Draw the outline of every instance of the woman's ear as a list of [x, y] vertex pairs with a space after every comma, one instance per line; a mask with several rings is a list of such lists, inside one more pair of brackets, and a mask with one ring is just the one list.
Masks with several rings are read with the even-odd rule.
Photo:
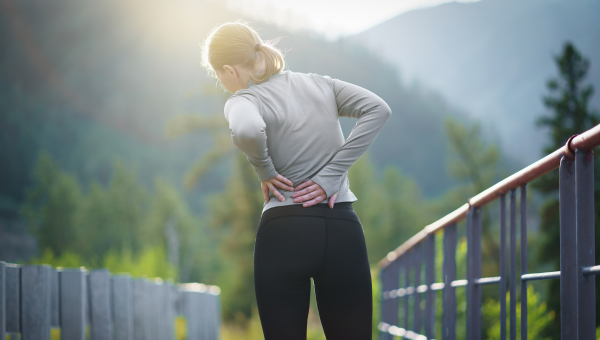
[[224, 73], [228, 76], [230, 76], [234, 78], [237, 78], [237, 73], [235, 69], [232, 66], [228, 65], [224, 65], [223, 68]]

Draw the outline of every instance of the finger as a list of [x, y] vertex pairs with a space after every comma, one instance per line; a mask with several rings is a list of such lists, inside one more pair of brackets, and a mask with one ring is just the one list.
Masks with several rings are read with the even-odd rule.
[[269, 202], [268, 187], [265, 185], [261, 183], [261, 187], [265, 201], [265, 202]]
[[297, 197], [305, 195], [309, 193], [320, 189], [321, 188], [319, 185], [315, 184], [314, 185], [293, 194], [292, 197]]
[[326, 193], [322, 190], [315, 190], [313, 191], [308, 193], [304, 195], [294, 198], [294, 201], [300, 203], [298, 202], [303, 202], [313, 198], [320, 195], [324, 195]]
[[278, 187], [288, 191], [294, 191], [294, 188], [286, 184], [275, 179], [271, 181], [273, 182], [272, 183]]
[[268, 185], [269, 189], [281, 202], [285, 201], [285, 199], [281, 193], [277, 190], [273, 184], [269, 183]]
[[320, 203], [321, 202], [326, 199], [326, 196], [322, 195], [320, 195], [315, 198], [307, 202], [303, 203], [303, 207], [309, 207]]
[[297, 191], [307, 187], [311, 185], [315, 184], [312, 180], [308, 180], [310, 181], [307, 181], [301, 184], [297, 187], [296, 186], [295, 191]]
[[293, 186], [293, 183], [289, 180], [283, 176], [282, 175], [278, 175], [274, 178], [280, 181], [285, 183], [290, 186]]
[[333, 209], [336, 199], [338, 194], [337, 193], [333, 195], [329, 198], [328, 204], [331, 209]]

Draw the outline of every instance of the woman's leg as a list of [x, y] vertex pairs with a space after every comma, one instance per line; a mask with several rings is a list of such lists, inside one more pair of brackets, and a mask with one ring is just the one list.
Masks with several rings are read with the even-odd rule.
[[319, 269], [323, 262], [323, 256], [325, 249], [325, 219], [319, 217], [299, 216], [289, 216], [274, 219], [261, 226], [256, 239], [254, 258], [255, 288], [260, 318], [266, 340], [306, 340], [307, 324], [310, 296], [310, 279]]
[[[372, 336], [372, 292], [370, 272], [363, 230], [358, 220], [340, 219], [330, 219], [326, 220], [327, 242], [324, 263], [321, 269], [314, 279], [316, 296], [321, 320], [327, 340], [370, 340]], [[353, 211], [344, 214], [350, 214], [356, 216]]]

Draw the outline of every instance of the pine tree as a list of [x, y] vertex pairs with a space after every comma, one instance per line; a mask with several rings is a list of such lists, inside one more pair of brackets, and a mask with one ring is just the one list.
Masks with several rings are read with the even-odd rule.
[[[550, 137], [550, 143], [544, 148], [544, 153], [548, 154], [564, 146], [570, 136], [587, 131], [598, 123], [598, 114], [587, 106], [593, 92], [593, 86], [583, 84], [589, 68], [589, 61], [579, 53], [572, 43], [568, 42], [564, 45], [561, 56], [554, 57], [559, 73], [559, 77], [548, 81], [547, 87], [550, 94], [543, 98], [545, 105], [549, 111], [549, 115], [542, 116], [537, 120], [537, 125], [549, 129]], [[553, 171], [534, 182], [533, 187], [549, 197], [543, 205], [540, 212], [541, 225], [540, 229], [541, 239], [538, 255], [540, 262], [549, 266], [551, 270], [560, 270], [560, 254], [557, 250], [560, 242], [559, 221], [559, 202], [556, 194], [559, 188], [558, 171]], [[558, 321], [560, 317], [560, 280], [549, 280], [548, 303], [549, 309], [556, 311]], [[560, 338], [559, 322], [551, 323], [547, 331], [548, 336]], [[599, 212], [600, 190], [595, 189], [596, 221], [599, 220]], [[597, 179], [600, 174], [598, 164], [596, 162], [595, 171]], [[600, 244], [599, 233], [596, 233], [596, 245]], [[596, 250], [596, 264], [600, 256]], [[597, 305], [600, 297], [597, 292]]]

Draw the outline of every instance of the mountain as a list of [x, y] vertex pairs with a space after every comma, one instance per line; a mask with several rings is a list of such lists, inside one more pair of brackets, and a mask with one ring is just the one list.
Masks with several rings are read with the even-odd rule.
[[352, 43], [361, 43], [399, 68], [403, 83], [416, 83], [439, 92], [453, 105], [462, 109], [470, 116], [481, 121], [492, 139], [498, 139], [504, 152], [510, 157], [526, 165], [540, 158], [547, 133], [535, 127], [535, 119], [546, 112], [541, 97], [547, 93], [545, 85], [548, 79], [557, 75], [553, 57], [560, 53], [563, 45], [568, 40], [572, 41], [582, 54], [590, 59], [591, 65], [588, 81], [595, 85], [596, 93], [592, 100], [592, 106], [600, 109], [600, 2], [592, 0], [483, 0], [471, 3], [449, 3], [430, 8], [416, 10], [402, 14], [348, 39]]

